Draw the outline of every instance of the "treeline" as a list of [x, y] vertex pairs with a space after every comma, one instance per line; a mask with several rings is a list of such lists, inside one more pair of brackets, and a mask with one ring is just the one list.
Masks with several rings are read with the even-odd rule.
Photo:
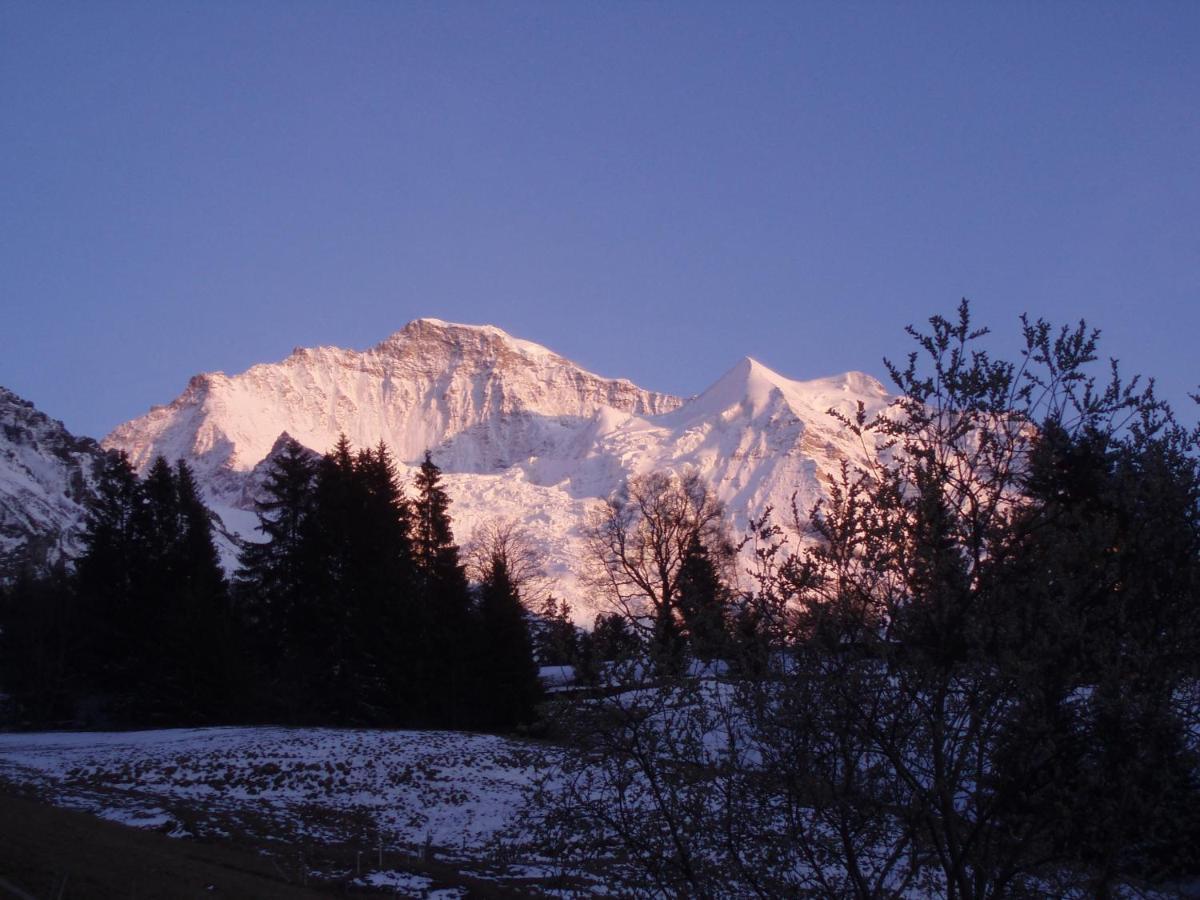
[[21, 578], [3, 595], [0, 616], [0, 682], [19, 722], [133, 726], [234, 722], [265, 722], [510, 729], [531, 720], [540, 691], [526, 616], [503, 555], [483, 560], [478, 583], [468, 582], [454, 537], [440, 472], [427, 454], [407, 498], [386, 445], [354, 451], [345, 439], [322, 458], [289, 441], [272, 457], [258, 510], [262, 541], [244, 543], [235, 578], [227, 582], [215, 546], [212, 515], [202, 503], [189, 467], [157, 459], [143, 481], [121, 453], [107, 458], [88, 519], [83, 552], [74, 569]]
[[[847, 463], [815, 510], [794, 510], [787, 531], [767, 518], [752, 525], [753, 578], [740, 592], [718, 561], [727, 553], [710, 497], [696, 482], [667, 476], [633, 478], [590, 529], [596, 585], [639, 635], [640, 661], [610, 670], [607, 696], [579, 704], [563, 722], [567, 744], [584, 750], [567, 758], [566, 791], [549, 799], [541, 835], [568, 855], [613, 838], [649, 884], [666, 896], [1111, 896], [1197, 884], [1200, 859], [1200, 432], [1180, 426], [1149, 386], [1087, 374], [1097, 355], [1095, 332], [1025, 322], [1025, 354], [1016, 364], [990, 357], [964, 303], [956, 318], [933, 317], [929, 333], [910, 329], [918, 350], [891, 372], [899, 396], [883, 414], [842, 417], [842, 426], [880, 453], [860, 468]], [[715, 653], [727, 663], [718, 686], [671, 673]]]

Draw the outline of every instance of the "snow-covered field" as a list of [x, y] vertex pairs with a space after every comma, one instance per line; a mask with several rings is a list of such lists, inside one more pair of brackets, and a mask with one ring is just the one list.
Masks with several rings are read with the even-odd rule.
[[404, 861], [433, 861], [463, 876], [561, 895], [582, 882], [543, 877], [556, 871], [524, 845], [516, 821], [536, 776], [554, 764], [554, 750], [528, 742], [465, 733], [246, 727], [103, 733], [0, 734], [0, 778], [34, 789], [49, 802], [182, 838], [246, 840], [254, 845], [343, 849], [323, 863], [314, 851], [313, 877], [422, 897], [466, 896], [463, 888], [438, 888], [438, 880], [404, 865]]

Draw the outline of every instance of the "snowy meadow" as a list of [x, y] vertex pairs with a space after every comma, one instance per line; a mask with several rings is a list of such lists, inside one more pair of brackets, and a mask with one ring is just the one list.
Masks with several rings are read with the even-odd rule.
[[[467, 887], [436, 887], [444, 882], [489, 881], [531, 892], [542, 885], [568, 895], [579, 878], [555, 879], [561, 873], [527, 848], [513, 827], [534, 778], [554, 762], [555, 751], [529, 743], [492, 736], [437, 731], [417, 732], [259, 727], [186, 729], [109, 733], [36, 733], [0, 735], [0, 778], [32, 789], [47, 801], [136, 827], [154, 829], [182, 839], [232, 839], [262, 846], [265, 854], [305, 854], [312, 883], [399, 891], [408, 896], [466, 896]], [[429, 876], [430, 864], [435, 864], [442, 878]]]

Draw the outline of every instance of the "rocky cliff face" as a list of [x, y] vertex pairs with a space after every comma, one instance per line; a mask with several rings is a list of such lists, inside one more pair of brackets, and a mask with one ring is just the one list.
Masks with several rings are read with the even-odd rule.
[[93, 439], [72, 436], [59, 421], [53, 420], [7, 389], [0, 387], [0, 578], [13, 574], [23, 565], [43, 566], [76, 553], [86, 507], [103, 452]]
[[298, 349], [281, 363], [259, 365], [232, 377], [219, 373], [195, 376], [178, 399], [116, 429], [103, 444], [127, 450], [135, 466], [145, 468], [156, 454], [189, 459], [212, 487], [222, 491], [229, 474], [249, 471], [266, 456], [281, 433], [287, 432], [304, 445], [324, 452], [344, 432], [356, 447], [385, 441], [401, 461], [417, 462], [427, 449], [437, 450], [468, 431], [478, 456], [457, 461], [460, 468], [495, 472], [538, 452], [549, 436], [605, 407], [645, 416], [668, 412], [681, 404], [679, 398], [640, 389], [628, 381], [600, 378], [538, 345], [517, 339], [496, 328], [462, 326], [421, 318], [364, 353], [329, 347]]
[[875, 411], [888, 401], [878, 381], [858, 372], [803, 383], [786, 378], [751, 359], [743, 359], [704, 393], [686, 400], [587, 372], [559, 355], [490, 326], [463, 326], [422, 318], [363, 353], [329, 347], [297, 350], [283, 362], [256, 366], [238, 375], [197, 375], [178, 399], [114, 430], [103, 445], [124, 450], [143, 469], [158, 455], [189, 460], [227, 526], [253, 539], [252, 504], [262, 474], [254, 472], [285, 432], [316, 452], [326, 452], [343, 432], [356, 447], [386, 442], [407, 471], [429, 448], [447, 476], [457, 537], [464, 542], [478, 523], [499, 517], [521, 521], [538, 542], [561, 593], [576, 602], [580, 619], [590, 621], [595, 607], [578, 579], [586, 565], [581, 531], [590, 511], [631, 475], [659, 469], [696, 469], [728, 506], [735, 531], [769, 506], [786, 512], [794, 495], [803, 509], [822, 496], [844, 459], [861, 460], [869, 450], [857, 444], [827, 412], [834, 407], [852, 416], [858, 401]]

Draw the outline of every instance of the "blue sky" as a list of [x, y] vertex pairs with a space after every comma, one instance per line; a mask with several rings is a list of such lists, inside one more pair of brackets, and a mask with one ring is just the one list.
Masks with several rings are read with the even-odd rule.
[[496, 324], [603, 373], [685, 395], [700, 391], [746, 353], [797, 379], [857, 368], [882, 375], [881, 356], [908, 352], [902, 328], [969, 297], [1004, 349], [1013, 349], [1020, 311], [1062, 322], [1084, 317], [1104, 331], [1102, 349], [1133, 371], [1158, 376], [1163, 393], [1181, 408], [1200, 381], [1195, 349], [1200, 314], [1200, 3], [765, 3], [9, 2], [0, 6], [0, 380], [79, 432], [96, 435], [179, 394], [191, 374], [280, 359], [297, 345], [369, 346], [417, 316]]

